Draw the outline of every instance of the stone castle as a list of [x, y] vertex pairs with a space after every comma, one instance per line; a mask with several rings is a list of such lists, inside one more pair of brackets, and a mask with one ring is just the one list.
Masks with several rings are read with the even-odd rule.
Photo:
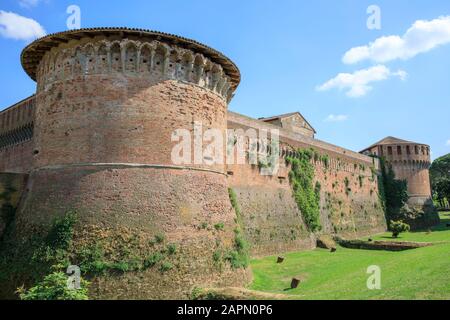
[[[389, 137], [359, 153], [315, 139], [315, 130], [299, 112], [261, 119], [254, 119], [226, 110], [240, 81], [240, 72], [233, 62], [217, 51], [195, 41], [165, 33], [125, 28], [99, 28], [76, 30], [49, 35], [32, 43], [23, 50], [21, 62], [28, 75], [38, 83], [36, 94], [0, 112], [0, 204], [15, 211], [13, 220], [0, 217], [0, 237], [9, 243], [24, 243], [34, 235], [44, 233], [55, 219], [76, 211], [75, 241], [84, 244], [138, 236], [141, 249], [157, 235], [162, 234], [167, 242], [178, 246], [173, 269], [163, 274], [152, 269], [139, 272], [129, 272], [106, 280], [102, 274], [93, 278], [91, 292], [92, 298], [186, 298], [195, 286], [241, 286], [250, 282], [251, 275], [247, 267], [233, 267], [226, 263], [217, 268], [217, 252], [226, 252], [235, 246], [236, 228], [241, 228], [253, 257], [316, 247], [316, 233], [310, 231], [294, 199], [289, 177], [290, 167], [284, 159], [296, 156], [298, 149], [313, 149], [314, 180], [319, 184], [321, 233], [353, 238], [385, 231], [386, 222], [378, 191], [379, 160], [371, 155], [385, 156], [400, 178], [408, 180], [411, 205], [422, 206], [431, 200], [429, 177], [430, 147]], [[173, 131], [180, 128], [191, 130], [195, 121], [202, 122], [203, 128], [279, 130], [280, 146], [279, 150], [280, 168], [275, 175], [261, 175], [259, 166], [247, 164], [174, 165], [171, 159]], [[28, 281], [19, 273], [2, 282], [2, 297]], [[239, 208], [229, 200], [230, 189], [235, 195]], [[265, 147], [258, 144], [258, 152], [266, 152]]]

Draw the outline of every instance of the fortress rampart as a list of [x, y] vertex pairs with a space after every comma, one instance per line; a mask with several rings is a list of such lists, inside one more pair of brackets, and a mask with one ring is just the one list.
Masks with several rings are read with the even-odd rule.
[[[315, 173], [315, 181], [321, 185], [320, 202], [320, 218], [324, 234], [337, 234], [351, 238], [381, 232], [387, 228], [378, 193], [378, 177], [376, 173], [379, 167], [378, 160], [343, 148], [283, 129], [273, 125], [231, 112], [228, 112], [228, 128], [237, 129], [279, 129], [280, 137], [280, 168], [276, 176], [268, 176], [260, 175], [258, 166], [244, 165], [227, 166], [229, 185], [235, 190], [242, 208], [246, 236], [250, 242], [253, 254], [260, 256], [282, 252], [314, 248], [316, 244], [315, 237], [308, 229], [294, 200], [289, 180], [290, 166], [286, 165], [285, 158], [289, 156], [295, 156], [296, 150], [313, 148], [321, 156], [326, 155], [328, 160], [327, 165], [319, 159], [312, 159]], [[348, 185], [344, 184], [347, 179]]]
[[35, 96], [32, 96], [0, 112], [0, 172], [21, 173], [27, 173], [31, 167], [32, 156], [32, 143], [34, 128], [34, 120]]
[[[117, 243], [138, 241], [138, 247], [129, 252], [133, 257], [153, 249], [155, 236], [177, 247], [176, 254], [168, 258], [174, 267], [165, 273], [152, 269], [125, 273], [107, 280], [104, 275], [93, 276], [90, 296], [94, 298], [186, 298], [195, 286], [240, 286], [249, 282], [251, 277], [246, 266], [234, 266], [226, 260], [236, 248], [236, 230], [241, 229], [253, 257], [314, 248], [318, 234], [309, 230], [294, 199], [286, 157], [296, 157], [298, 149], [313, 149], [315, 156], [311, 160], [314, 170], [314, 183], [320, 186], [320, 221], [323, 233], [353, 238], [384, 231], [386, 224], [378, 190], [379, 160], [315, 139], [315, 131], [301, 115], [290, 114], [278, 121], [278, 117], [257, 120], [226, 110], [240, 81], [240, 72], [231, 60], [215, 50], [189, 39], [152, 31], [120, 28], [102, 28], [72, 31], [49, 35], [29, 45], [22, 53], [22, 63], [29, 76], [38, 82], [36, 95], [0, 112], [0, 187], [8, 192], [0, 204], [17, 208], [13, 223], [0, 220], [0, 238], [7, 236], [8, 243], [24, 244], [35, 235], [46, 234], [53, 220], [75, 211], [78, 217], [73, 241], [85, 249], [95, 245], [105, 245], [113, 257], [121, 248]], [[174, 165], [171, 156], [173, 131], [186, 128], [192, 135], [195, 122], [202, 122], [203, 130], [218, 129], [225, 134], [226, 129], [280, 130], [279, 169], [275, 175], [261, 176], [259, 166], [248, 164], [208, 164]], [[0, 296], [7, 296], [29, 279], [18, 273], [12, 282], [2, 283]], [[421, 174], [412, 188], [418, 194], [427, 193], [420, 184], [425, 176]], [[237, 213], [230, 200], [229, 188], [235, 193], [239, 208]], [[258, 144], [258, 154], [267, 152], [266, 147]], [[408, 165], [402, 157], [397, 167]], [[425, 159], [414, 159], [426, 167]], [[5, 232], [6, 224], [14, 229]], [[247, 138], [247, 153], [251, 145]]]

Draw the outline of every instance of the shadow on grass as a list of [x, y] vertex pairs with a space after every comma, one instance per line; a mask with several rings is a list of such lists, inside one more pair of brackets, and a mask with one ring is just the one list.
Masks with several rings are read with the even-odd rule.
[[450, 213], [440, 213], [440, 224], [433, 227], [427, 229], [411, 231], [411, 233], [426, 232], [431, 231], [433, 232], [450, 231]]
[[404, 238], [399, 236], [400, 237], [385, 236], [384, 236], [380, 238], [384, 239], [395, 240], [400, 240]]

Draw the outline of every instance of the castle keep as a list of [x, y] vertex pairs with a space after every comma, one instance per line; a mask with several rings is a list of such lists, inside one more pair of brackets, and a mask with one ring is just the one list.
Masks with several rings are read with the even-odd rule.
[[[127, 249], [137, 261], [161, 242], [173, 244], [171, 255], [167, 254], [164, 273], [150, 267], [108, 278], [99, 273], [92, 278], [91, 298], [186, 298], [195, 286], [242, 286], [252, 280], [247, 266], [230, 263], [238, 247], [237, 234], [245, 238], [252, 257], [315, 247], [317, 232], [310, 231], [294, 199], [289, 177], [290, 167], [285, 158], [296, 157], [299, 149], [313, 150], [310, 162], [313, 167], [316, 191], [319, 198], [321, 233], [336, 234], [352, 238], [384, 231], [386, 224], [378, 190], [378, 159], [315, 139], [314, 129], [299, 112], [263, 119], [254, 119], [226, 110], [240, 81], [240, 72], [232, 61], [217, 51], [192, 40], [163, 33], [125, 28], [99, 28], [64, 32], [47, 36], [32, 43], [22, 53], [22, 65], [29, 76], [37, 82], [37, 93], [0, 113], [0, 183], [2, 208], [15, 208], [14, 218], [0, 217], [0, 237], [11, 244], [25, 243], [35, 235], [45, 234], [54, 220], [72, 212], [77, 214], [73, 243], [85, 249], [101, 242], [112, 260], [125, 244], [135, 241], [137, 245]], [[280, 147], [278, 153], [280, 168], [275, 175], [261, 175], [259, 166], [247, 164], [207, 164], [174, 165], [171, 159], [173, 130], [182, 128], [192, 131], [194, 122], [201, 122], [204, 129], [280, 130]], [[417, 160], [392, 159], [400, 177], [411, 181], [410, 192], [414, 199], [429, 199], [431, 193], [428, 180], [429, 147], [417, 145], [422, 153]], [[19, 272], [8, 279], [1, 278], [2, 295], [6, 296], [30, 279]], [[411, 144], [401, 151], [414, 157], [416, 144]], [[377, 146], [368, 149], [369, 153], [391, 152]], [[258, 152], [266, 152], [265, 147], [258, 145]]]

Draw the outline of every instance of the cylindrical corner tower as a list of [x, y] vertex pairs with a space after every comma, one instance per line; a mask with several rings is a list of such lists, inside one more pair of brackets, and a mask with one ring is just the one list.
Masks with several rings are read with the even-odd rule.
[[[37, 83], [37, 100], [35, 126], [34, 164], [26, 194], [17, 217], [18, 223], [25, 230], [47, 226], [56, 218], [73, 211], [78, 215], [74, 239], [85, 248], [94, 242], [103, 246], [103, 258], [113, 263], [137, 264], [141, 272], [126, 272], [114, 277], [94, 276], [92, 286], [93, 298], [184, 298], [194, 286], [242, 285], [249, 279], [247, 269], [233, 269], [224, 257], [234, 246], [235, 214], [228, 197], [224, 165], [207, 166], [200, 164], [176, 166], [171, 159], [173, 132], [178, 129], [193, 131], [193, 122], [201, 122], [203, 129], [226, 129], [227, 104], [240, 81], [239, 70], [230, 60], [215, 50], [191, 40], [163, 33], [123, 28], [99, 28], [78, 30], [49, 35], [29, 45], [22, 54], [22, 62], [26, 71]], [[157, 255], [157, 261], [144, 262]]]
[[383, 157], [391, 164], [397, 179], [406, 180], [408, 184], [408, 193], [410, 197], [408, 203], [410, 206], [422, 209], [425, 206], [430, 205], [431, 199], [431, 189], [429, 173], [429, 168], [431, 163], [430, 152], [430, 148], [428, 145], [411, 142], [399, 139], [392, 138], [389, 140], [385, 140], [385, 143], [379, 145], [379, 154]]

